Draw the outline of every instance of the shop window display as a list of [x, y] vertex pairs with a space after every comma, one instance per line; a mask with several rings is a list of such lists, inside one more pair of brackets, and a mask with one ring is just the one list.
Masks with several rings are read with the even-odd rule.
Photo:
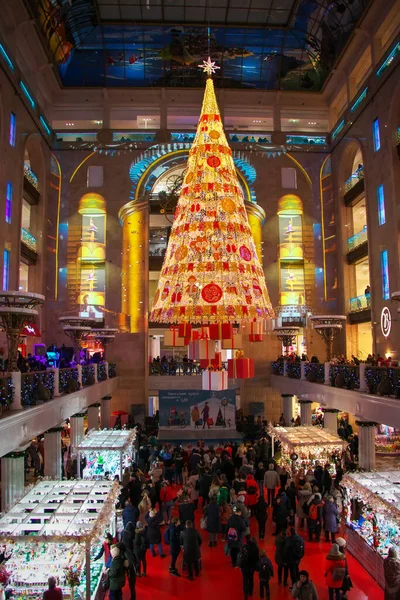
[[[87, 600], [95, 600], [98, 596], [103, 564], [92, 560], [99, 550], [99, 540], [106, 530], [114, 533], [116, 529], [114, 506], [119, 493], [119, 485], [109, 481], [54, 481], [46, 480], [38, 483], [0, 519], [0, 543], [5, 544], [5, 556], [12, 555], [7, 562], [7, 569], [11, 576], [10, 583], [16, 598], [27, 598], [40, 599], [47, 588], [47, 580], [50, 574], [55, 576], [65, 598], [81, 598]], [[79, 574], [79, 584], [72, 590], [68, 580], [67, 572], [71, 568]]]
[[83, 479], [104, 479], [107, 475], [110, 479], [117, 475], [122, 479], [123, 469], [131, 466], [133, 459], [133, 447], [136, 437], [136, 430], [91, 430], [75, 449], [78, 454], [78, 463], [81, 458], [86, 458], [86, 466], [83, 471]]
[[370, 574], [384, 587], [383, 560], [387, 556], [390, 547], [395, 547], [398, 553], [400, 552], [400, 493], [399, 489], [400, 479], [400, 471], [353, 473], [345, 475], [341, 483], [346, 491], [345, 508], [348, 548], [351, 553], [355, 555]]

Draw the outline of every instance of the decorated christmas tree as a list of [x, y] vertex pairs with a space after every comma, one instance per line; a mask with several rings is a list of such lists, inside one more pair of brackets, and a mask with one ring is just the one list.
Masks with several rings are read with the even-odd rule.
[[211, 75], [216, 68], [209, 58], [203, 68], [209, 74], [196, 135], [190, 151], [183, 185], [181, 190], [167, 249], [150, 317], [151, 321], [167, 323], [220, 323], [253, 321], [266, 318], [273, 315], [263, 271], [258, 258], [255, 245], [249, 225], [243, 195], [237, 176], [231, 151], [224, 132]]
[[225, 426], [225, 422], [222, 413], [221, 408], [219, 408], [218, 414], [217, 416], [215, 425], [220, 427], [224, 427]]

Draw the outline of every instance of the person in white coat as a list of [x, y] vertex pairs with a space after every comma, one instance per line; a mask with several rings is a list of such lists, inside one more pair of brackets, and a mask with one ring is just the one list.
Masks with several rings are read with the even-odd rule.
[[264, 479], [264, 485], [267, 490], [268, 496], [267, 502], [268, 506], [272, 505], [273, 501], [274, 501], [276, 488], [280, 485], [280, 480], [278, 475], [275, 469], [273, 464], [270, 464], [265, 474]]

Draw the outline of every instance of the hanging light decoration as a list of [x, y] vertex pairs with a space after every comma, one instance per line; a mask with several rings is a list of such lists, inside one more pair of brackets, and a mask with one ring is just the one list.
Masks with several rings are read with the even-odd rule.
[[150, 317], [150, 321], [166, 323], [237, 323], [261, 320], [273, 315], [263, 271], [258, 258], [232, 156], [224, 131], [211, 77], [217, 67], [209, 59], [201, 66], [208, 75], [204, 98], [196, 135], [189, 153], [186, 174], [179, 198], [169, 241]]

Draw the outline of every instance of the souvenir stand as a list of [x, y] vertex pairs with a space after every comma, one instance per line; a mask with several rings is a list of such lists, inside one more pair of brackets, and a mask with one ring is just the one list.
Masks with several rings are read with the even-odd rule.
[[331, 473], [335, 474], [335, 468], [333, 457], [340, 459], [343, 450], [347, 443], [338, 436], [331, 432], [315, 426], [301, 426], [288, 428], [282, 427], [270, 427], [268, 432], [274, 443], [276, 440], [280, 442], [281, 450], [281, 455], [280, 464], [285, 466], [291, 469], [294, 465], [297, 468], [313, 468], [317, 460], [322, 464], [330, 463], [331, 467]]
[[[10, 584], [15, 599], [25, 598], [40, 599], [48, 586], [47, 580], [50, 575], [55, 576], [65, 599], [100, 600], [102, 593], [100, 584], [103, 566], [103, 561], [93, 562], [93, 558], [99, 552], [100, 546], [99, 542], [106, 531], [115, 532], [115, 512], [114, 508], [119, 492], [118, 483], [106, 481], [87, 481], [77, 480], [63, 481], [43, 480], [37, 484], [0, 519], [0, 542], [6, 546], [6, 555], [13, 552], [7, 563], [7, 569], [11, 574]], [[79, 569], [81, 577], [79, 585], [73, 588], [68, 584], [65, 569]]]
[[134, 446], [136, 438], [136, 429], [130, 430], [114, 430], [105, 429], [101, 430], [91, 430], [74, 449], [78, 456], [78, 464], [80, 464], [80, 459], [85, 456], [87, 463], [83, 471], [83, 479], [104, 479], [107, 472], [110, 479], [118, 475], [121, 481], [124, 468], [131, 466], [134, 456], [135, 451]]
[[400, 471], [387, 471], [383, 472], [347, 473], [340, 484], [346, 489], [345, 511], [346, 533], [348, 549], [383, 588], [385, 584], [383, 569], [383, 560], [388, 554], [389, 548], [393, 546], [400, 554]]

